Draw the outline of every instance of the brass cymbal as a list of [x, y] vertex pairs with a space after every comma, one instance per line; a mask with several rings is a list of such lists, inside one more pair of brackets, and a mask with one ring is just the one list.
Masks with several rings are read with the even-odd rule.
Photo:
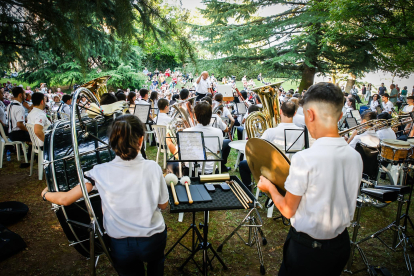
[[284, 196], [286, 192], [284, 185], [286, 179], [289, 174], [290, 162], [286, 155], [275, 146], [268, 141], [257, 138], [252, 138], [247, 141], [245, 152], [248, 165], [257, 184], [260, 179], [261, 174], [274, 184], [275, 184], [279, 192]]

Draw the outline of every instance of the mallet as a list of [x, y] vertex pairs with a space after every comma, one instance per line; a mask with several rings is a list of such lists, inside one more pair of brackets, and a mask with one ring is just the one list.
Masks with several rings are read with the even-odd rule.
[[175, 189], [175, 185], [179, 184], [178, 183], [178, 178], [175, 174], [171, 173], [165, 176], [165, 180], [167, 184], [167, 185], [171, 187], [172, 195], [173, 193], [174, 203], [176, 205], [180, 204], [179, 203], [176, 193]]
[[189, 186], [191, 183], [191, 181], [189, 177], [187, 176], [185, 176], [181, 178], [180, 183], [183, 185], [185, 185], [189, 201], [190, 204], [194, 203], [193, 202], [190, 191]]

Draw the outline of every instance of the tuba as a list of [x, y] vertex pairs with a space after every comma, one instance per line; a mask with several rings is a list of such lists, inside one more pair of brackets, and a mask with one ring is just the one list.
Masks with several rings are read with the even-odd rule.
[[92, 92], [93, 94], [100, 103], [100, 98], [103, 94], [108, 92], [107, 87], [107, 81], [112, 77], [110, 76], [103, 76], [92, 80], [80, 86], [85, 88]]
[[280, 122], [280, 106], [278, 96], [279, 88], [282, 82], [272, 84], [252, 89], [257, 95], [262, 103], [262, 110], [260, 111], [253, 112], [247, 116], [245, 124], [246, 131], [249, 138], [259, 137], [263, 134], [266, 129], [276, 127]]
[[[195, 116], [194, 109], [195, 101], [196, 97], [193, 97], [186, 100], [179, 101], [170, 107], [174, 107], [174, 112], [172, 116], [173, 120], [167, 125], [167, 137], [176, 137], [176, 133], [183, 130], [187, 128], [194, 127], [197, 123]], [[176, 138], [172, 138], [173, 143], [177, 146]]]

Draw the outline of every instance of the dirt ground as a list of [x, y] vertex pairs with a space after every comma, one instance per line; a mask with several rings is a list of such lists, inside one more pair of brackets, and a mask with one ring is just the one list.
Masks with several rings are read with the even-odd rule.
[[[73, 248], [68, 246], [68, 241], [49, 203], [42, 201], [40, 194], [46, 185], [45, 180], [38, 181], [37, 171], [29, 178], [29, 169], [20, 169], [14, 154], [10, 163], [4, 160], [3, 167], [0, 171], [0, 202], [7, 201], [19, 201], [28, 205], [30, 210], [28, 214], [24, 219], [8, 228], [22, 236], [28, 248], [0, 263], [0, 275], [89, 275], [88, 261]], [[214, 270], [209, 275], [260, 275], [259, 264], [256, 247], [248, 247], [240, 240], [235, 235], [224, 247], [220, 255], [228, 267], [228, 271], [223, 270], [217, 259], [213, 261]], [[262, 247], [266, 271], [266, 275], [277, 275], [282, 259], [282, 249], [289, 227], [284, 225], [281, 220], [277, 220], [266, 218], [266, 210], [259, 210], [264, 222], [263, 230], [267, 239], [267, 245]], [[370, 263], [386, 267], [395, 275], [408, 275], [400, 247], [398, 252], [391, 251], [377, 240], [370, 240], [361, 245]], [[209, 240], [215, 249], [224, 239], [245, 216], [247, 212], [243, 210], [215, 211], [210, 213], [210, 219]], [[375, 232], [388, 224], [394, 219], [396, 210], [396, 202], [382, 209], [368, 207], [363, 209], [361, 223], [362, 227], [358, 236], [360, 238]], [[196, 275], [199, 271], [192, 261], [186, 265], [183, 271], [179, 271], [178, 267], [182, 264], [188, 255], [187, 251], [179, 245], [165, 260], [165, 275]], [[167, 251], [191, 224], [191, 214], [185, 214], [183, 223], [177, 222], [178, 215], [169, 213], [168, 208], [163, 214], [168, 227], [168, 234]], [[102, 255], [97, 267], [97, 275], [117, 275], [106, 257]], [[360, 256], [356, 253], [352, 270], [364, 268]], [[197, 224], [203, 220], [202, 213], [198, 213], [196, 218]], [[234, 164], [236, 155], [233, 151], [229, 162]], [[201, 264], [202, 254], [198, 253], [195, 259]], [[391, 232], [384, 235], [386, 241], [390, 242]], [[185, 245], [190, 246], [190, 236], [183, 241]], [[154, 159], [154, 150], [150, 149], [149, 158]], [[414, 229], [409, 228], [407, 233], [412, 234]], [[413, 257], [413, 252], [409, 247], [409, 255]], [[265, 200], [263, 196], [260, 200], [263, 205]], [[273, 217], [278, 216], [278, 212], [274, 211]], [[351, 236], [353, 228], [348, 228]], [[368, 275], [365, 271], [358, 275]]]

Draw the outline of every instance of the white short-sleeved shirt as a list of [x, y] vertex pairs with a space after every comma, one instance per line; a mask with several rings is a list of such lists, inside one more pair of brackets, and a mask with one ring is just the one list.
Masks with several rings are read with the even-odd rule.
[[63, 103], [63, 105], [61, 107], [60, 112], [63, 113], [68, 114], [69, 116], [70, 112], [70, 105], [69, 105], [65, 103]]
[[384, 112], [392, 112], [393, 104], [391, 101], [386, 102], [388, 103], [382, 102], [382, 107]]
[[157, 125], [167, 126], [172, 120], [172, 117], [169, 116], [165, 113], [161, 113], [161, 111], [158, 115], [157, 121]]
[[200, 79], [200, 82], [197, 84], [196, 82], [196, 91], [200, 94], [207, 94], [208, 92], [208, 88], [212, 87], [211, 86], [211, 81], [210, 83], [209, 79], [204, 80], [202, 76]]
[[390, 128], [388, 127], [389, 128], [379, 130], [378, 129], [377, 134], [380, 140], [387, 139], [397, 139], [396, 136], [395, 132]]
[[[270, 142], [276, 146], [282, 151], [285, 152], [285, 131], [286, 133], [286, 147], [288, 150], [290, 146], [291, 147], [289, 151], [299, 151], [303, 149], [304, 145], [304, 136], [302, 132], [303, 128], [297, 126], [293, 123], [280, 123], [274, 128], [267, 129], [260, 138]], [[302, 133], [302, 135], [298, 140], [298, 138]]]
[[150, 103], [142, 99], [138, 99], [140, 100], [136, 100], [135, 103], [136, 104], [146, 105], [150, 105]]
[[[46, 113], [42, 110], [41, 110], [36, 107], [35, 106], [29, 114], [27, 118], [28, 123], [33, 125], [33, 126], [37, 124], [43, 126], [43, 132], [45, 132], [50, 125], [51, 124], [49, 120], [47, 118]], [[37, 137], [37, 142], [39, 146], [43, 146], [44, 142], [42, 141]]]
[[376, 107], [379, 105], [378, 101], [376, 101], [372, 100], [370, 106], [371, 111], [375, 111], [374, 112], [376, 111]]
[[300, 115], [304, 116], [303, 109], [303, 107], [301, 106], [299, 106], [297, 111], [296, 114], [299, 115]]
[[128, 161], [122, 160], [118, 155], [112, 161], [94, 166], [92, 170], [85, 172], [86, 176], [91, 178], [95, 181], [95, 185], [99, 192], [102, 201], [103, 221], [104, 226], [109, 236], [118, 239], [129, 237], [149, 237], [155, 234], [163, 232], [165, 228], [164, 220], [158, 205], [166, 203], [169, 199], [167, 187], [162, 171], [158, 164], [151, 160], [145, 160], [140, 153], [135, 159]]
[[345, 140], [341, 137], [336, 138], [324, 137], [316, 140], [312, 147], [297, 153], [293, 157], [291, 161], [290, 172], [285, 184], [285, 189], [294, 195], [302, 197], [296, 212], [291, 219], [292, 226], [299, 232], [303, 232], [316, 239], [333, 239], [343, 232], [350, 224], [353, 218], [356, 205], [356, 201], [362, 176], [362, 170], [363, 166], [360, 154], [347, 144]]
[[0, 121], [4, 123], [3, 124], [7, 125], [6, 109], [6, 108], [5, 104], [1, 101], [0, 102]]
[[293, 118], [293, 122], [296, 126], [301, 127], [303, 128], [305, 125], [305, 120], [304, 115], [299, 115], [301, 114], [296, 113]]
[[210, 123], [210, 126], [212, 126], [219, 129], [223, 131], [226, 130], [227, 126], [222, 120], [221, 117], [216, 114], [212, 114], [212, 123]]
[[[219, 152], [223, 145], [224, 137], [223, 139], [223, 134], [221, 130], [208, 125], [206, 126], [202, 126], [204, 125], [198, 123], [195, 127], [184, 129], [184, 131], [203, 132], [204, 138], [205, 147], [206, 147], [214, 153], [215, 153]], [[205, 173], [212, 173], [214, 164], [213, 162], [206, 162], [205, 169]], [[213, 156], [208, 156], [208, 159], [217, 159]], [[210, 138], [206, 138], [206, 136], [212, 137]], [[214, 137], [218, 137], [220, 139], [218, 139]], [[206, 148], [206, 152], [210, 152], [207, 150]]]
[[360, 142], [370, 147], [377, 147], [379, 144], [380, 140], [378, 134], [374, 131], [376, 130], [367, 130], [367, 131], [360, 135], [356, 135], [353, 139], [349, 144], [351, 147], [355, 148], [357, 143]]
[[404, 105], [403, 112], [407, 113], [410, 112], [412, 112], [414, 109], [414, 105], [406, 105], [405, 107]]
[[21, 103], [19, 101], [15, 100], [10, 104], [9, 104], [6, 111], [9, 122], [9, 133], [13, 131], [17, 131], [21, 130], [17, 125], [18, 122], [25, 122], [25, 110]]

